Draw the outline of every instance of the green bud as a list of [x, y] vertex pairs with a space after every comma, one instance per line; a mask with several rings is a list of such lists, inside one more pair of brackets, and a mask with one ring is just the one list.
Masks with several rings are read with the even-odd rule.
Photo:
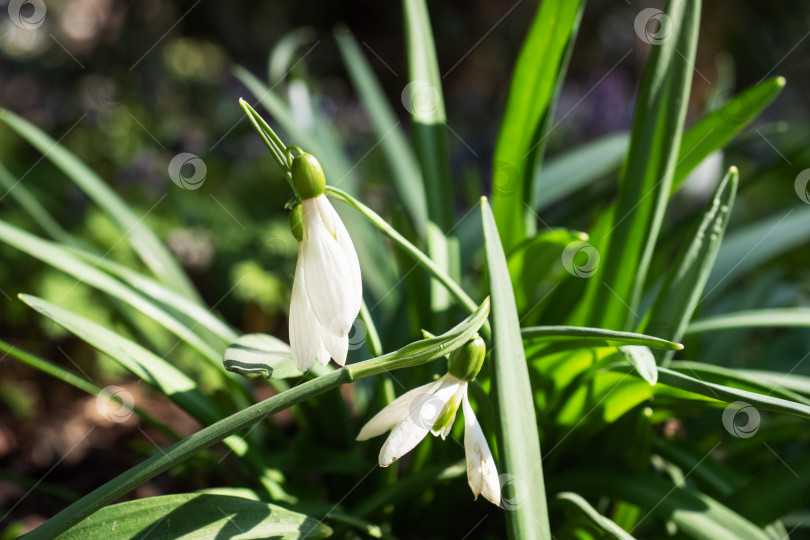
[[289, 216], [289, 222], [291, 231], [294, 237], [300, 242], [303, 240], [303, 212], [301, 204], [297, 204], [291, 209]]
[[464, 381], [471, 381], [476, 377], [482, 366], [486, 353], [485, 341], [476, 334], [473, 338], [460, 348], [450, 353], [448, 364], [448, 370], [450, 374]]
[[325, 190], [325, 176], [321, 166], [317, 159], [312, 155], [307, 153], [303, 153], [296, 156], [293, 160], [291, 170], [293, 187], [302, 200], [316, 197], [322, 195]]
[[457, 411], [461, 403], [462, 396], [460, 392], [455, 392], [450, 398], [440, 412], [431, 429], [432, 433], [435, 435], [439, 435], [444, 439], [450, 434]]

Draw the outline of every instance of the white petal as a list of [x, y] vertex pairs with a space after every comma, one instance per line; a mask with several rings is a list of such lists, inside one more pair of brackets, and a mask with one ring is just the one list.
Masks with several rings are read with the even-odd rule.
[[380, 435], [390, 430], [403, 420], [409, 412], [412, 403], [414, 399], [424, 394], [433, 394], [435, 390], [441, 386], [442, 380], [440, 379], [418, 387], [409, 391], [397, 398], [380, 411], [365, 424], [355, 440], [363, 441]]
[[338, 365], [342, 366], [345, 365], [349, 343], [348, 335], [340, 336], [336, 336], [332, 334], [326, 329], [319, 325], [320, 329], [319, 334], [325, 348]]
[[340, 336], [347, 335], [353, 324], [359, 309], [355, 311], [355, 280], [343, 250], [337, 240], [327, 229], [318, 210], [316, 199], [305, 199], [302, 204], [303, 208], [304, 238], [302, 243], [304, 252], [304, 273], [307, 284], [307, 292], [312, 309], [321, 325], [332, 334]]
[[334, 209], [325, 194], [316, 198], [316, 202], [321, 216], [328, 230], [335, 236], [345, 257], [348, 270], [351, 275], [351, 281], [353, 289], [350, 299], [354, 301], [350, 311], [354, 313], [353, 318], [356, 318], [361, 306], [362, 298], [362, 281], [359, 262], [353, 243], [349, 234], [338, 214]]
[[465, 391], [462, 402], [465, 421], [465, 433], [464, 440], [467, 468], [468, 482], [476, 499], [481, 493], [487, 500], [500, 507], [501, 493], [499, 478], [494, 460], [486, 439], [471, 407]]
[[412, 449], [427, 435], [441, 410], [452, 395], [456, 392], [461, 381], [449, 374], [442, 377], [440, 387], [432, 394], [423, 394], [412, 400], [411, 405], [402, 420], [396, 425], [381, 449], [379, 456], [379, 465], [385, 467], [397, 460]]
[[303, 253], [302, 247], [299, 242], [297, 263], [292, 292], [289, 316], [289, 332], [290, 342], [293, 358], [299, 370], [304, 371], [310, 368], [317, 357], [320, 361], [323, 352], [323, 347], [318, 331], [318, 321], [311, 309], [305, 283]]

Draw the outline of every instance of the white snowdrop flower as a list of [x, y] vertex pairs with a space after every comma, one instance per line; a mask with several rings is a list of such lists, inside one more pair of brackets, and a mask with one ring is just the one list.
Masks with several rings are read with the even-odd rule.
[[295, 157], [292, 164], [292, 183], [303, 202], [294, 208], [290, 215], [291, 230], [298, 240], [298, 256], [292, 294], [289, 318], [290, 341], [293, 357], [299, 369], [306, 370], [317, 360], [325, 366], [332, 357], [340, 366], [345, 364], [348, 348], [348, 334], [360, 310], [362, 299], [362, 286], [359, 262], [349, 234], [336, 212], [324, 194], [326, 178], [316, 158], [310, 154], [303, 153]]
[[458, 408], [462, 407], [465, 424], [464, 443], [467, 465], [468, 482], [475, 497], [482, 496], [499, 507], [501, 499], [500, 481], [494, 459], [480, 425], [470, 405], [468, 397], [468, 384], [479, 371], [486, 352], [483, 340], [477, 336], [463, 347], [451, 353], [447, 374], [437, 380], [407, 392], [395, 400], [373, 417], [360, 431], [357, 440], [364, 441], [392, 430], [379, 452], [379, 466], [386, 467], [414, 448], [429, 432], [444, 439], [451, 431]]

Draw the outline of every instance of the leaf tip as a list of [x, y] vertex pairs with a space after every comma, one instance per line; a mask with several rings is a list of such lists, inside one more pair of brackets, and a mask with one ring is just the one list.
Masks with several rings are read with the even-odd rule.
[[678, 351], [684, 350], [684, 345], [680, 343], [675, 343], [675, 350]]
[[488, 198], [485, 196], [481, 196], [480, 201], [482, 205], [484, 205], [488, 204]]
[[[779, 75], [776, 79], [776, 83], [778, 87], [782, 88], [786, 85], [786, 81], [785, 77]], [[0, 112], [2, 112], [2, 109], [0, 109]]]
[[733, 165], [729, 167], [729, 174], [733, 174], [735, 175], [739, 174], [739, 171], [737, 167]]

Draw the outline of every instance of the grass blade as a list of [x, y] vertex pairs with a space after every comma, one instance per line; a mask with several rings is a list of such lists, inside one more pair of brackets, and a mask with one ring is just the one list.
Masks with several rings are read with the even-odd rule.
[[747, 89], [735, 96], [721, 107], [705, 116], [685, 132], [681, 140], [678, 160], [672, 182], [672, 192], [676, 192], [688, 176], [701, 162], [714, 152], [722, 148], [746, 126], [754, 119], [780, 94], [786, 83], [784, 77], [774, 77]]
[[564, 70], [571, 44], [575, 37], [584, 4], [581, 0], [546, 0], [540, 4], [516, 62], [493, 159], [493, 210], [504, 247], [508, 251], [527, 237], [527, 209], [524, 205], [531, 201], [532, 192], [531, 181], [541, 135], [548, 122], [554, 94]]
[[640, 376], [652, 386], [656, 384], [658, 377], [657, 367], [655, 359], [650, 349], [645, 346], [630, 345], [619, 347], [619, 350], [625, 358], [635, 369]]
[[394, 112], [391, 108], [373, 71], [348, 28], [343, 27], [335, 30], [335, 37], [349, 75], [368, 113], [369, 118], [379, 140], [380, 147], [388, 163], [394, 187], [420, 237], [425, 238], [425, 226], [428, 216], [425, 188], [418, 163], [412, 149], [408, 143]]
[[201, 302], [200, 298], [187, 276], [169, 251], [146, 225], [142, 223], [143, 217], [135, 214], [130, 208], [97, 174], [60, 144], [28, 121], [4, 109], [0, 109], [0, 119], [20, 136], [40, 151], [48, 159], [61, 170], [101, 208], [112, 222], [116, 224], [123, 235], [143, 261], [160, 279], [185, 296], [197, 302]]
[[733, 494], [728, 500], [729, 506], [746, 516], [754, 522], [762, 526], [766, 525], [782, 517], [789, 512], [803, 506], [806, 500], [807, 490], [810, 485], [810, 455], [805, 454], [790, 462], [786, 463], [779, 458], [779, 462], [774, 466], [757, 474], [744, 486]]
[[779, 327], [810, 327], [810, 308], [782, 308], [780, 309], [769, 309], [749, 310], [719, 315], [698, 320], [691, 323], [686, 330], [685, 334], [695, 334], [723, 330], [746, 328]]
[[46, 234], [55, 240], [68, 244], [74, 243], [74, 239], [52, 216], [43, 206], [37, 198], [4, 166], [0, 162], [0, 186], [6, 189], [8, 194], [15, 198], [19, 204], [34, 220], [42, 229]]
[[629, 534], [611, 520], [601, 514], [583, 498], [578, 494], [571, 492], [563, 492], [557, 494], [554, 498], [558, 501], [566, 504], [576, 510], [603, 533], [602, 538], [606, 539], [623, 540], [635, 540], [633, 536]]
[[529, 376], [515, 302], [506, 261], [494, 216], [486, 199], [482, 198], [481, 206], [489, 284], [492, 300], [494, 338], [493, 355], [493, 385], [496, 396], [500, 420], [500, 454], [505, 472], [516, 476], [524, 489], [522, 504], [506, 515], [510, 538], [551, 538], [549, 524], [539, 440]]
[[64, 533], [60, 538], [64, 540], [78, 540], [90, 538], [120, 539], [139, 538], [176, 538], [191, 532], [195, 538], [226, 538], [241, 539], [270, 538], [288, 540], [301, 538], [301, 533], [306, 530], [306, 537], [316, 539], [329, 537], [332, 531], [329, 527], [312, 517], [269, 503], [233, 496], [202, 493], [185, 493], [144, 498], [108, 506], [98, 511]]
[[628, 332], [608, 330], [596, 328], [569, 326], [536, 326], [522, 329], [523, 340], [538, 340], [554, 342], [574, 342], [584, 347], [635, 345], [665, 350], [675, 351], [683, 349], [683, 345], [652, 336]]
[[[732, 167], [721, 182], [707, 211], [692, 238], [691, 242], [678, 256], [665, 278], [663, 285], [647, 318], [646, 328], [649, 333], [655, 330], [660, 337], [674, 341], [680, 341], [698, 304], [713, 266], [724, 235], [734, 201], [738, 184], [738, 173], [736, 167]], [[672, 354], [663, 356], [665, 362], [669, 360]]]
[[638, 305], [668, 200], [690, 91], [699, 26], [701, 1], [669, 0], [665, 12], [672, 25], [672, 32], [663, 43], [653, 46], [644, 76], [634, 118], [629, 152], [621, 180], [614, 225], [600, 271], [589, 286], [598, 288], [591, 325], [623, 330], [634, 326], [633, 314]]

